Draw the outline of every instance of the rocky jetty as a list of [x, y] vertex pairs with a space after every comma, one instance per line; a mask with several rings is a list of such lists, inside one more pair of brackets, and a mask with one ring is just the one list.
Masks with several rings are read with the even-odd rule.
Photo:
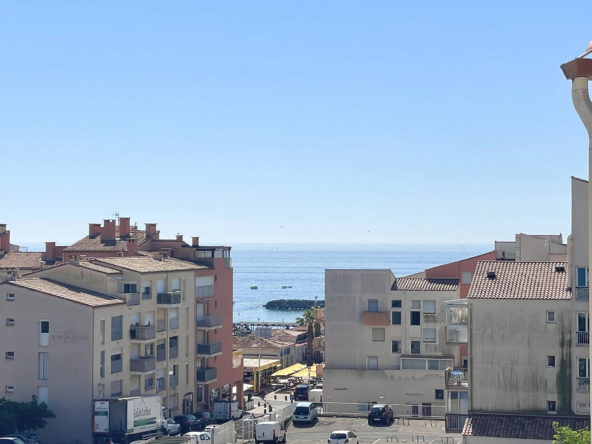
[[[278, 310], [304, 310], [315, 306], [315, 300], [285, 299], [280, 299], [278, 300], [273, 300], [266, 303], [263, 307], [267, 309]], [[316, 305], [321, 308], [324, 308], [324, 300], [317, 300]]]

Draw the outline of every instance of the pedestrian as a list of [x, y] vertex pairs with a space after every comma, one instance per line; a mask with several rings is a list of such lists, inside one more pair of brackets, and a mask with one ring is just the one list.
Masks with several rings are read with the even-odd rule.
[[293, 393], [290, 393], [290, 401], [292, 404], [294, 400], [294, 396]]

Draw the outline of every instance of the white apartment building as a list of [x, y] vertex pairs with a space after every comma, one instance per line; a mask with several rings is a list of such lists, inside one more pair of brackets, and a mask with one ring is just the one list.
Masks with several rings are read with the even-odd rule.
[[338, 412], [366, 412], [370, 404], [379, 402], [392, 404], [396, 414], [427, 417], [436, 416], [444, 417], [445, 411], [445, 395], [447, 372], [461, 365], [460, 348], [453, 345], [464, 339], [458, 337], [456, 331], [446, 334], [446, 301], [459, 299], [459, 279], [396, 278], [390, 270], [325, 270], [325, 347], [324, 398], [328, 409]]

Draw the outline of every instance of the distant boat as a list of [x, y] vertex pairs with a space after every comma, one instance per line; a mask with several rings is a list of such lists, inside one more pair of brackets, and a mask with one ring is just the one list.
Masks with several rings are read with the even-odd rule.
[[258, 288], [258, 286], [254, 285], [255, 286], [251, 286], [250, 289], [253, 290], [257, 290]]
[[292, 286], [282, 286], [281, 288], [283, 289], [292, 288]]

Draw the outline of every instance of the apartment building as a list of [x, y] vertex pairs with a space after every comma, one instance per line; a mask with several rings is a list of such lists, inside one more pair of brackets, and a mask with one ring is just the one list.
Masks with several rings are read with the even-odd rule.
[[459, 298], [459, 280], [418, 277], [396, 278], [390, 270], [326, 270], [324, 398], [334, 411], [365, 412], [371, 403], [384, 402], [395, 405], [396, 414], [415, 416], [443, 416], [445, 411], [446, 370], [461, 366], [459, 348], [447, 343], [457, 338], [446, 338], [446, 301]]

